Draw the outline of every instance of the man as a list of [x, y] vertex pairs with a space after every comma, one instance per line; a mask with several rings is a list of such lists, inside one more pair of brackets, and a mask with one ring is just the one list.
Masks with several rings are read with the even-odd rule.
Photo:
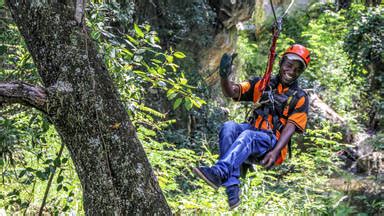
[[194, 173], [215, 189], [217, 189], [221, 186], [225, 186], [230, 209], [237, 207], [240, 203], [239, 192], [240, 192], [239, 183], [240, 169], [242, 165], [252, 163], [261, 160], [261, 164], [267, 168], [280, 164], [285, 160], [288, 149], [288, 144], [294, 132], [303, 132], [306, 126], [309, 100], [307, 96], [303, 90], [298, 87], [297, 79], [304, 71], [307, 67], [310, 61], [309, 52], [303, 45], [296, 44], [289, 47], [283, 55], [279, 65], [280, 67], [278, 76], [274, 77], [263, 92], [258, 89], [261, 83], [261, 78], [256, 78], [249, 81], [237, 84], [229, 80], [228, 77], [232, 71], [232, 66], [233, 56], [226, 54], [223, 55], [220, 65], [221, 86], [223, 92], [226, 97], [230, 97], [237, 101], [253, 101], [255, 105], [253, 113], [248, 122], [239, 124], [232, 121], [226, 122], [222, 127], [219, 136], [219, 159], [215, 165], [211, 167], [198, 167], [193, 169]]

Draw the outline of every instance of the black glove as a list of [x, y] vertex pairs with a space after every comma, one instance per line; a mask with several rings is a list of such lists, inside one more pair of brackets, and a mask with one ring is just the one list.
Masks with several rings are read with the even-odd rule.
[[227, 79], [231, 72], [232, 72], [231, 67], [233, 63], [234, 58], [237, 56], [237, 53], [232, 54], [232, 55], [225, 53], [222, 57], [221, 59], [219, 73], [220, 73], [220, 77], [224, 79]]

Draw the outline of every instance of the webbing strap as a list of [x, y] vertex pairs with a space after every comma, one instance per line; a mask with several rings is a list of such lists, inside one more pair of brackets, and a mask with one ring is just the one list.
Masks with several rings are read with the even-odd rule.
[[[258, 128], [261, 128], [263, 121], [267, 121], [267, 125], [269, 123], [268, 119], [268, 115], [272, 113], [272, 117], [273, 131], [275, 135], [277, 131], [281, 131], [283, 125], [280, 121], [280, 117], [287, 119], [292, 113], [293, 112], [296, 105], [300, 98], [305, 95], [305, 92], [295, 89], [290, 89], [286, 95], [288, 98], [285, 104], [285, 105], [282, 110], [283, 112], [287, 106], [288, 108], [288, 115], [286, 116], [285, 117], [283, 113], [278, 113], [275, 108], [273, 104], [270, 100], [274, 101], [273, 94], [269, 93], [273, 91], [270, 91], [267, 93], [269, 102], [268, 104], [265, 104], [257, 109], [254, 110], [252, 119], [256, 122], [257, 116], [262, 116], [263, 120], [259, 122]], [[289, 140], [288, 145], [288, 152], [289, 158], [292, 158], [292, 155], [291, 140]], [[275, 82], [271, 82], [272, 85]], [[250, 123], [254, 125], [254, 122]]]

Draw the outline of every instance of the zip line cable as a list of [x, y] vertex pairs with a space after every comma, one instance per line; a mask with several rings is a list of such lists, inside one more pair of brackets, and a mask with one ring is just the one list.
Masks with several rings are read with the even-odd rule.
[[271, 7], [275, 20], [275, 25], [273, 29], [273, 36], [269, 54], [268, 59], [266, 70], [264, 75], [260, 83], [258, 90], [262, 92], [263, 93], [265, 89], [269, 84], [272, 72], [274, 61], [276, 57], [276, 52], [275, 54], [277, 40], [282, 29], [282, 22], [283, 18], [287, 15], [294, 2], [294, 0], [292, 0], [290, 4], [281, 17], [277, 18], [276, 15], [272, 0], [270, 0]]
[[[291, 0], [290, 4], [282, 15], [281, 17], [277, 18], [275, 10], [273, 4], [272, 0], [269, 0], [275, 21], [275, 24], [273, 32], [273, 36], [268, 59], [267, 67], [264, 75], [261, 81], [261, 85], [259, 87], [259, 91], [263, 92], [265, 88], [269, 83], [273, 66], [274, 61], [276, 56], [275, 57], [276, 42], [280, 32], [281, 32], [282, 28], [282, 21], [284, 17], [288, 14], [288, 12], [294, 4], [295, 0]], [[219, 70], [219, 65], [217, 68], [213, 70], [214, 71], [203, 79], [206, 80]]]

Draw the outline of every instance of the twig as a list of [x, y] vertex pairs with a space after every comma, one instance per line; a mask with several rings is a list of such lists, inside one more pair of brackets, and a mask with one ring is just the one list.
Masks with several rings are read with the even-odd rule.
[[[43, 212], [44, 206], [45, 206], [48, 195], [52, 182], [53, 179], [57, 168], [55, 164], [54, 165], [53, 171], [49, 178], [48, 182], [44, 195], [43, 201], [40, 208], [39, 213], [38, 215], [41, 216]], [[56, 159], [60, 160], [64, 147], [64, 143], [62, 143], [57, 157]]]

